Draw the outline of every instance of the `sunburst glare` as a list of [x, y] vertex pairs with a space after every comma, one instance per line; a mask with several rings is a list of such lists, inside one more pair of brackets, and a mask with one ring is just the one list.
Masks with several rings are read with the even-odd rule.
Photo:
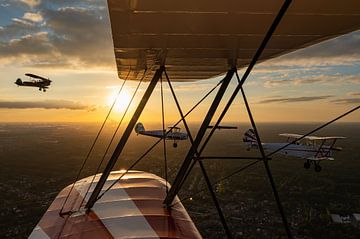
[[114, 102], [116, 99], [116, 102], [114, 106], [114, 111], [119, 112], [124, 112], [126, 109], [131, 100], [131, 97], [126, 88], [124, 88], [118, 96], [118, 89], [113, 89], [107, 99], [107, 105], [111, 106]]

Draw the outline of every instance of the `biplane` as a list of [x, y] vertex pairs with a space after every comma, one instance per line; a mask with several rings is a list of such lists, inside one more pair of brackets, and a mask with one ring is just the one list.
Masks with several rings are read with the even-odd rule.
[[[202, 152], [216, 127], [207, 135], [209, 125], [216, 120], [215, 125], [219, 125], [241, 90], [244, 100], [246, 99], [243, 87], [256, 64], [360, 29], [360, 1], [350, 1], [304, 0], [300, 1], [282, 0], [265, 1], [261, 0], [228, 0], [220, 1], [210, 0], [184, 1], [166, 0], [107, 0], [118, 77], [129, 81], [148, 82], [144, 91], [133, 112], [102, 173], [90, 178], [75, 178], [74, 183], [60, 192], [31, 234], [29, 238], [189, 238], [202, 238], [200, 234], [177, 195], [183, 188], [195, 163], [199, 164], [227, 238], [233, 238], [211, 184], [201, 160], [193, 160]], [[203, 119], [192, 143], [176, 171], [176, 175], [171, 182], [147, 172], [133, 171], [130, 167], [125, 171], [115, 171], [119, 161], [129, 160], [123, 153], [129, 138], [157, 85], [167, 83], [177, 106], [180, 115], [185, 125], [185, 117], [171, 84], [175, 82], [183, 82], [195, 87], [194, 82], [215, 77], [221, 77], [208, 109], [202, 112]], [[273, 179], [269, 181], [272, 185], [275, 197], [288, 238], [293, 238], [280, 202]], [[223, 111], [217, 115], [222, 99], [228, 99]], [[266, 161], [263, 161], [270, 179], [271, 173]], [[246, 102], [247, 111], [252, 120], [250, 108]], [[237, 81], [236, 88], [232, 81], [235, 77]], [[227, 90], [234, 87], [233, 94]], [[160, 138], [165, 134], [160, 130]], [[212, 90], [201, 99], [210, 95]], [[305, 146], [291, 145], [296, 148]], [[83, 175], [80, 168], [78, 175]]]
[[30, 78], [30, 80], [28, 81], [22, 81], [19, 77], [16, 81], [15, 84], [19, 86], [36, 87], [38, 87], [40, 92], [41, 90], [44, 92], [48, 89], [52, 81], [43, 77], [34, 74], [28, 73], [24, 74]]
[[[288, 141], [281, 143], [262, 143], [264, 150], [268, 152], [273, 152], [287, 145], [289, 145], [278, 152], [278, 153], [289, 156], [300, 158], [305, 160], [304, 164], [304, 168], [309, 169], [313, 164], [315, 172], [320, 172], [321, 170], [320, 162], [326, 160], [333, 161], [332, 152], [342, 150], [342, 147], [335, 147], [335, 143], [340, 139], [345, 139], [345, 137], [337, 136], [326, 137], [310, 136], [306, 136], [298, 134], [287, 133], [283, 133], [278, 136], [286, 137]], [[248, 143], [248, 149], [257, 148], [257, 142], [255, 134], [253, 129], [249, 129], [244, 135], [243, 140], [244, 142]], [[298, 139], [299, 141], [293, 142]]]
[[187, 133], [180, 132], [182, 128], [171, 126], [168, 127], [169, 131], [170, 132], [168, 132], [161, 130], [146, 130], [141, 122], [140, 122], [136, 124], [135, 129], [134, 129], [137, 134], [145, 135], [147, 136], [159, 138], [164, 138], [164, 136], [166, 140], [173, 140], [173, 147], [176, 148], [177, 148], [178, 144], [176, 143], [180, 140], [186, 140], [188, 137]]

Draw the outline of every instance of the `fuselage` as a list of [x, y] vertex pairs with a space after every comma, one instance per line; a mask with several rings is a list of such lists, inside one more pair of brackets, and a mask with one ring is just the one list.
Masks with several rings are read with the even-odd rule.
[[165, 133], [166, 140], [167, 139], [172, 140], [185, 140], [187, 139], [187, 135], [186, 133], [176, 132], [170, 132], [166, 134], [166, 133], [161, 130], [148, 130], [144, 131], [140, 131], [137, 133], [144, 135], [160, 138], [163, 138]]
[[[314, 145], [296, 144], [290, 144], [290, 145], [283, 149], [278, 152], [279, 153], [285, 155], [302, 158], [306, 159], [309, 158], [313, 157], [318, 154], [320, 155], [317, 156], [323, 156], [321, 154], [328, 153], [323, 151], [327, 148], [319, 150], [319, 146]], [[273, 152], [278, 149], [283, 147], [289, 143], [262, 143], [262, 145], [265, 151], [271, 153], [269, 152]]]
[[14, 83], [19, 86], [35, 87], [44, 88], [48, 88], [48, 86], [49, 86], [51, 82], [50, 80], [42, 81], [21, 81], [21, 79], [16, 79], [18, 80]]

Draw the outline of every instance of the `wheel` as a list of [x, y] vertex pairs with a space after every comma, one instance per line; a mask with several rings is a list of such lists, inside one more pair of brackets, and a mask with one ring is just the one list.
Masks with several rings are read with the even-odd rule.
[[309, 169], [311, 165], [309, 161], [305, 161], [304, 166], [305, 169]]
[[41, 91], [41, 88], [39, 88], [39, 91]]
[[178, 146], [176, 142], [174, 142], [173, 145], [174, 148], [178, 148], [176, 147]]
[[315, 165], [315, 170], [316, 172], [320, 172], [322, 168], [321, 167], [320, 165]]

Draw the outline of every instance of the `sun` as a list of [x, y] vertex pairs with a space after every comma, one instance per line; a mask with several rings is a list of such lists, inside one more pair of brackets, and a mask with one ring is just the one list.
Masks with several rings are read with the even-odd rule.
[[114, 102], [116, 100], [113, 110], [117, 112], [124, 112], [126, 109], [131, 100], [131, 96], [130, 95], [126, 89], [123, 89], [119, 95], [118, 97], [118, 90], [113, 90], [107, 99], [107, 105], [111, 106]]

